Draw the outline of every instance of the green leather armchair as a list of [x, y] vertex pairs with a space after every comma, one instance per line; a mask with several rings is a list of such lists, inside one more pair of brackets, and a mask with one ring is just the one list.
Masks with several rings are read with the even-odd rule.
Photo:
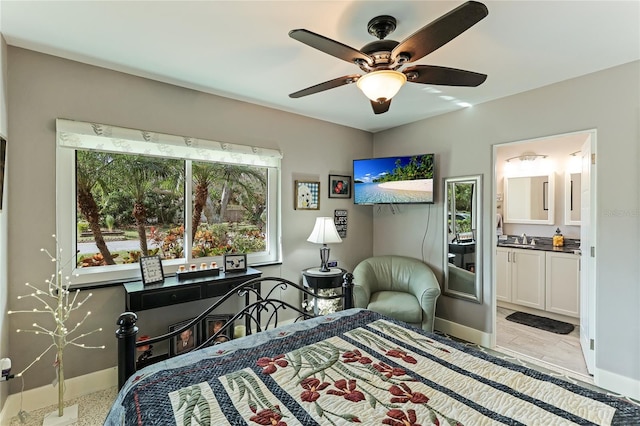
[[354, 281], [354, 307], [366, 308], [416, 326], [428, 331], [433, 331], [436, 303], [437, 298], [440, 294], [440, 286], [431, 268], [423, 262], [417, 259], [400, 256], [387, 255], [368, 258], [359, 263], [353, 271]]

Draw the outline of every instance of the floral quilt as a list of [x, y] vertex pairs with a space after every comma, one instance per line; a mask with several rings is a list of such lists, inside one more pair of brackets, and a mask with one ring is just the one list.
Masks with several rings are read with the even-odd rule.
[[494, 357], [442, 337], [408, 326], [367, 310], [350, 310], [258, 334], [175, 358], [139, 371], [122, 389], [105, 423], [111, 425], [267, 425], [272, 426], [357, 424], [403, 426], [438, 425], [572, 425], [619, 425], [640, 424], [640, 407], [626, 400], [594, 391]]

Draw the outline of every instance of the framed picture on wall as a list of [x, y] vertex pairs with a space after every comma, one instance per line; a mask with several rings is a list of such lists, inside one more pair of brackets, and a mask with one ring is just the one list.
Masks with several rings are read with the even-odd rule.
[[351, 176], [337, 175], [329, 175], [328, 187], [329, 189], [329, 198], [351, 198]]
[[294, 209], [299, 210], [319, 210], [320, 202], [319, 198], [320, 190], [320, 182], [308, 181], [297, 181], [296, 179], [295, 184]]

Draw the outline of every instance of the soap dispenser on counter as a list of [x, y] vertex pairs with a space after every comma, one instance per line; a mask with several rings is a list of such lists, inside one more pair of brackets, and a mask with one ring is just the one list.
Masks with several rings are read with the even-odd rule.
[[553, 235], [552, 242], [553, 247], [562, 247], [564, 244], [564, 237], [560, 230], [560, 228], [557, 228], [555, 234]]

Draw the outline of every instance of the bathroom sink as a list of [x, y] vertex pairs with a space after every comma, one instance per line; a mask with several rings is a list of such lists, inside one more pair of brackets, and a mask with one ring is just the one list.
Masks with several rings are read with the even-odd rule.
[[536, 245], [528, 244], [515, 243], [511, 242], [506, 243], [502, 242], [499, 242], [498, 246], [513, 248], [521, 248], [528, 249], [537, 248], [537, 246]]

